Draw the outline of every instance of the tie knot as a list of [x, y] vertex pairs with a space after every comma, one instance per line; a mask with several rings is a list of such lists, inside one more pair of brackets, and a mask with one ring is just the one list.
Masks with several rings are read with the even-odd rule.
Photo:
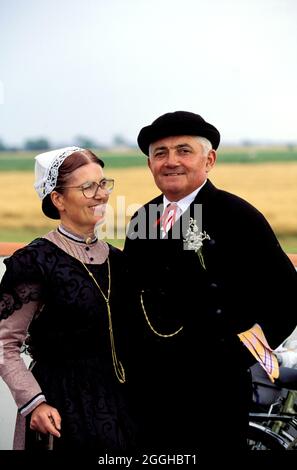
[[166, 207], [165, 211], [166, 210], [176, 210], [177, 208], [178, 207], [176, 202], [170, 202]]

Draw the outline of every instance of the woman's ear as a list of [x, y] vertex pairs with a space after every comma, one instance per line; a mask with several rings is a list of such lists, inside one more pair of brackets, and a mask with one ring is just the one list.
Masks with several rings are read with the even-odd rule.
[[51, 195], [50, 193], [51, 200], [53, 204], [57, 209], [60, 213], [61, 212], [65, 210], [64, 203], [64, 199], [63, 194], [60, 193], [56, 191], [52, 191]]

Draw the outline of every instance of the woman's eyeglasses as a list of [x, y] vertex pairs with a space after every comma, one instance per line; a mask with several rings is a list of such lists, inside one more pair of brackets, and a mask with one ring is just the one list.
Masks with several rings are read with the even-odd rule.
[[79, 186], [66, 186], [64, 187], [60, 186], [56, 187], [57, 190], [62, 189], [68, 189], [73, 188], [81, 190], [83, 194], [86, 198], [90, 198], [90, 199], [95, 197], [97, 193], [99, 188], [109, 194], [111, 193], [114, 187], [114, 179], [106, 178], [104, 178], [98, 183], [94, 181], [92, 182], [87, 182]]

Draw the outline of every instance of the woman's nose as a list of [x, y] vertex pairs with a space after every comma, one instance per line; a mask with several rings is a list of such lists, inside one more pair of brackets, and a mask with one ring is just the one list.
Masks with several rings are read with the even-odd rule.
[[108, 191], [106, 189], [102, 189], [99, 185], [97, 189], [97, 190], [94, 196], [94, 198], [98, 200], [103, 199], [108, 199], [109, 195]]

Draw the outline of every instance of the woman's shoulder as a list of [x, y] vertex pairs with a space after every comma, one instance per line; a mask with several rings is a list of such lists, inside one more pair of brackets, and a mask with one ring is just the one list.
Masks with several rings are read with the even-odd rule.
[[41, 237], [38, 237], [26, 245], [14, 252], [13, 256], [21, 256], [21, 255], [33, 253], [35, 250], [39, 250], [46, 251], [46, 252], [51, 251], [55, 249], [55, 245], [51, 242], [45, 238]]
[[4, 262], [6, 265], [13, 264], [18, 264], [26, 266], [30, 266], [37, 263], [44, 264], [45, 259], [48, 259], [49, 255], [54, 253], [57, 249], [54, 244], [44, 238], [40, 237], [35, 239], [28, 244], [14, 252], [11, 256], [5, 259]]

